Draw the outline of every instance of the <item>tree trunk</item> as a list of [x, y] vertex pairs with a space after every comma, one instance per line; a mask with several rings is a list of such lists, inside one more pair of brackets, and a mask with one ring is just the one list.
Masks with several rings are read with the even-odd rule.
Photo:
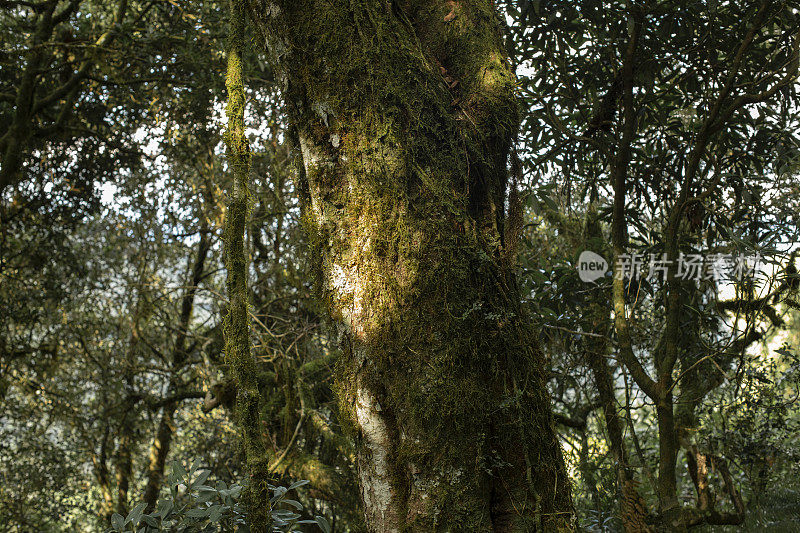
[[147, 479], [144, 492], [143, 501], [147, 506], [144, 512], [149, 513], [155, 509], [162, 484], [166, 461], [169, 452], [174, 431], [174, 414], [177, 407], [175, 403], [170, 403], [164, 406], [155, 437], [151, 445], [148, 460]]
[[110, 475], [108, 467], [108, 457], [107, 450], [110, 433], [110, 427], [108, 421], [105, 422], [103, 436], [100, 442], [99, 454], [92, 456], [95, 478], [101, 493], [102, 498], [98, 506], [98, 515], [101, 527], [105, 528], [109, 524], [114, 511], [114, 496], [111, 484]]
[[270, 503], [268, 451], [263, 440], [261, 423], [262, 395], [257, 379], [258, 368], [250, 346], [250, 328], [248, 274], [249, 258], [245, 248], [245, 234], [247, 221], [249, 176], [251, 165], [251, 154], [245, 130], [245, 99], [243, 58], [246, 35], [246, 14], [247, 0], [230, 0], [230, 40], [227, 53], [227, 75], [228, 105], [226, 111], [228, 121], [225, 140], [232, 181], [225, 219], [224, 251], [229, 303], [223, 329], [225, 338], [225, 358], [237, 385], [236, 414], [241, 429], [249, 480], [243, 498], [247, 513], [249, 529], [255, 533], [271, 532], [272, 521]]
[[[631, 533], [645, 533], [653, 530], [646, 522], [647, 514], [644, 500], [638, 492], [637, 485], [629, 462], [627, 450], [623, 435], [623, 425], [618, 410], [612, 377], [612, 372], [606, 360], [607, 337], [588, 339], [586, 352], [588, 360], [603, 411], [607, 432], [607, 439], [609, 450], [614, 461], [617, 478], [620, 515], [625, 531]], [[591, 304], [589, 312], [601, 313], [601, 308]], [[593, 329], [596, 333], [600, 328]]]
[[548, 531], [572, 529], [571, 497], [561, 452], [553, 428], [541, 357], [506, 256], [503, 235], [508, 153], [519, 122], [514, 77], [505, 56], [497, 15], [490, 0], [412, 1], [354, 0], [346, 3], [317, 0], [258, 2], [257, 17], [279, 72], [284, 76], [286, 98], [299, 151], [304, 222], [310, 238], [319, 294], [337, 325], [344, 352], [337, 379], [342, 420], [356, 438], [361, 494], [370, 531]]
[[[179, 384], [179, 375], [185, 364], [187, 356], [186, 343], [196, 295], [198, 287], [203, 277], [205, 264], [210, 247], [209, 229], [204, 214], [201, 214], [202, 221], [200, 232], [201, 236], [194, 261], [190, 257], [191, 279], [181, 302], [181, 309], [175, 343], [172, 358], [172, 372], [168, 394], [176, 394]], [[162, 483], [167, 458], [170, 450], [172, 438], [174, 431], [174, 414], [177, 409], [179, 401], [175, 400], [164, 405], [155, 438], [150, 449], [147, 477], [143, 500], [147, 506], [145, 511], [150, 512], [155, 509]]]
[[146, 260], [139, 265], [136, 285], [137, 289], [136, 297], [130, 322], [130, 336], [121, 374], [121, 381], [125, 390], [125, 396], [121, 403], [118, 424], [118, 442], [115, 461], [116, 495], [115, 512], [123, 516], [127, 516], [128, 510], [129, 489], [133, 472], [133, 450], [136, 445], [135, 427], [139, 415], [135, 410], [138, 399], [135, 394], [135, 378], [137, 370], [137, 361], [139, 345], [141, 338], [140, 326], [145, 314], [145, 297], [143, 293], [144, 282], [147, 270], [147, 264]]
[[[614, 460], [617, 477], [617, 491], [620, 509], [620, 517], [626, 533], [647, 533], [653, 530], [646, 522], [647, 516], [646, 505], [637, 488], [637, 484], [629, 463], [627, 447], [624, 440], [622, 419], [619, 415], [612, 371], [606, 359], [609, 348], [608, 327], [610, 323], [609, 311], [611, 302], [606, 293], [600, 288], [593, 288], [589, 293], [584, 315], [590, 322], [591, 332], [599, 336], [585, 338], [585, 351], [588, 365], [591, 370], [604, 416], [607, 432], [607, 440], [610, 453]], [[586, 233], [588, 250], [602, 250], [603, 236], [598, 220], [595, 206], [591, 205], [587, 216]]]
[[121, 429], [120, 441], [117, 453], [116, 464], [116, 480], [117, 494], [115, 508], [115, 512], [125, 517], [128, 512], [128, 496], [132, 474], [133, 465], [132, 460], [132, 449], [134, 437], [132, 425], [133, 421], [123, 417]]

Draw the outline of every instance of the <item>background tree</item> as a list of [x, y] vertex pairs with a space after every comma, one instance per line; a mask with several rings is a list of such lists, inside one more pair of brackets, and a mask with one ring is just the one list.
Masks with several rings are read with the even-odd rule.
[[[785, 297], [790, 286], [775, 281], [793, 268], [794, 257], [787, 254], [797, 236], [793, 210], [781, 201], [765, 205], [756, 200], [768, 180], [774, 198], [780, 197], [795, 164], [797, 142], [789, 110], [795, 100], [798, 24], [795, 5], [767, 2], [745, 7], [724, 2], [684, 6], [668, 3], [584, 4], [525, 2], [508, 10], [522, 21], [513, 40], [521, 62], [532, 72], [527, 91], [532, 108], [525, 131], [548, 148], [534, 151], [530, 170], [540, 176], [555, 172], [558, 188], [540, 188], [541, 209], [564, 236], [576, 235], [581, 219], [592, 215], [582, 204], [599, 205], [601, 230], [568, 242], [570, 262], [604, 236], [615, 251], [599, 248], [610, 260], [625, 253], [656, 254], [676, 263], [681, 255], [721, 253], [770, 256], [774, 269], [731, 285], [730, 280], [697, 284], [682, 282], [672, 269], [665, 284], [656, 277], [631, 282], [614, 281], [613, 290], [600, 280], [616, 326], [608, 339], [611, 352], [655, 409], [659, 428], [658, 461], [652, 470], [634, 434], [631, 443], [642, 461], [640, 476], [652, 482], [658, 501], [653, 519], [667, 530], [705, 523], [741, 523], [744, 519], [743, 504], [722, 457], [710, 457], [696, 441], [700, 422], [694, 414], [707, 394], [727, 381], [738, 390], [748, 349], [779, 323], [773, 303]], [[574, 290], [596, 300], [597, 295], [566, 270], [554, 279], [558, 302], [575, 299]], [[620, 470], [625, 446], [614, 445], [617, 408], [599, 388], [598, 405], [605, 406], [609, 446]], [[684, 508], [676, 467], [680, 451], [685, 454], [690, 483], [695, 485], [695, 502]], [[577, 320], [560, 326], [586, 337], [604, 332], [602, 320]], [[722, 475], [715, 490], [700, 470], [713, 461]], [[596, 383], [598, 375], [590, 350], [586, 360], [570, 363], [591, 366]], [[731, 501], [727, 510], [720, 510], [723, 495]], [[738, 297], [725, 302], [731, 289]], [[623, 506], [623, 523], [630, 519]]]

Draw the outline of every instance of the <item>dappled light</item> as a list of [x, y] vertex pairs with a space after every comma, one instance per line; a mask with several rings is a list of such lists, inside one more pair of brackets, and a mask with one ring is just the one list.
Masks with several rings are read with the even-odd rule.
[[0, 0], [0, 533], [118, 532], [487, 533], [800, 531], [800, 1], [796, 1], [332, 0]]

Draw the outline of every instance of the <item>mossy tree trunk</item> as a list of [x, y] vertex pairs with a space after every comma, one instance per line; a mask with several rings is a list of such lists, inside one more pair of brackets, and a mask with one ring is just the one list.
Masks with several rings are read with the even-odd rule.
[[508, 154], [519, 122], [514, 77], [505, 56], [498, 16], [490, 0], [445, 1], [325, 0], [251, 1], [252, 6], [282, 81], [298, 149], [305, 226], [310, 236], [319, 293], [339, 329], [344, 354], [338, 368], [337, 384], [343, 420], [356, 438], [360, 484], [367, 522], [371, 531], [552, 531], [572, 529], [570, 490], [559, 445], [553, 429], [541, 355], [537, 350], [507, 257], [504, 235]]
[[243, 58], [246, 36], [246, 0], [230, 0], [230, 34], [227, 55], [227, 71], [226, 84], [228, 95], [227, 115], [228, 121], [225, 139], [232, 182], [225, 219], [224, 251], [227, 274], [228, 312], [224, 320], [225, 356], [231, 375], [236, 379], [237, 397], [236, 412], [242, 435], [248, 473], [248, 483], [243, 497], [247, 512], [249, 529], [256, 533], [270, 532], [272, 523], [270, 502], [268, 453], [262, 436], [260, 415], [263, 395], [257, 380], [257, 365], [250, 346], [250, 323], [248, 275], [248, 255], [245, 249], [245, 237], [248, 209], [248, 187], [251, 164], [251, 154], [245, 129], [245, 100]]

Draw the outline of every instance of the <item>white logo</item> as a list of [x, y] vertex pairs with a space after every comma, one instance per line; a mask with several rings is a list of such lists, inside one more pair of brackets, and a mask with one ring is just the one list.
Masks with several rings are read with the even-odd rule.
[[[710, 280], [717, 282], [736, 280], [754, 276], [763, 270], [764, 261], [760, 254], [749, 256], [741, 254], [712, 254], [708, 255], [680, 253], [676, 260], [669, 260], [666, 254], [651, 254], [647, 255], [641, 254], [621, 254], [616, 257], [613, 270], [615, 280], [632, 280], [643, 278], [650, 280], [656, 278], [667, 279], [671, 268], [675, 277], [698, 282]], [[590, 251], [585, 251], [580, 254], [578, 261], [579, 278], [584, 282], [593, 282], [605, 276], [609, 269], [608, 263], [602, 256]]]
[[578, 270], [580, 279], [584, 282], [593, 282], [602, 277], [608, 272], [608, 263], [602, 256], [590, 251], [585, 251], [580, 254], [578, 261]]

